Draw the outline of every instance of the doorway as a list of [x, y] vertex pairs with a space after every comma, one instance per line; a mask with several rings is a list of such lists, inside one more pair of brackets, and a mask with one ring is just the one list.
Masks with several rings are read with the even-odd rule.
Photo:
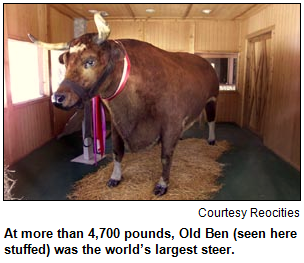
[[263, 140], [264, 129], [267, 116], [267, 106], [269, 102], [269, 96], [271, 85], [272, 59], [271, 58], [272, 47], [271, 47], [273, 31], [271, 29], [260, 33], [252, 35], [247, 38], [247, 63], [246, 70], [244, 108], [244, 126], [256, 134]]

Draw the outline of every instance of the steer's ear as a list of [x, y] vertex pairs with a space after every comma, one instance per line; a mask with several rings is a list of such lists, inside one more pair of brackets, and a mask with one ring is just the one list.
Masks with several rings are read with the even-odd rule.
[[68, 56], [68, 52], [66, 52], [62, 54], [59, 56], [59, 61], [61, 64], [65, 64], [66, 65], [67, 64]]

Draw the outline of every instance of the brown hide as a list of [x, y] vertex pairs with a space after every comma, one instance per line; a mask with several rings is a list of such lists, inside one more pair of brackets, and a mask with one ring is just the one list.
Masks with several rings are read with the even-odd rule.
[[195, 55], [184, 53], [171, 53], [157, 48], [147, 43], [134, 40], [121, 40], [129, 56], [131, 63], [131, 73], [125, 88], [121, 94], [107, 104], [111, 112], [113, 123], [116, 127], [119, 133], [132, 151], [136, 151], [145, 148], [158, 140], [162, 135], [162, 131], [172, 129], [180, 134], [186, 126], [198, 118], [209, 98], [218, 96], [218, 83], [216, 75], [213, 69], [207, 61]]

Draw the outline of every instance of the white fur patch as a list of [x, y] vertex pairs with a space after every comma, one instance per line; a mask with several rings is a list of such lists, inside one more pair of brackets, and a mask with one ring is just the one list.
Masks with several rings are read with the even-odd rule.
[[210, 97], [207, 101], [206, 104], [209, 102], [213, 101], [216, 102], [217, 100], [217, 98], [213, 96], [214, 97]]
[[209, 134], [208, 141], [214, 141], [215, 139], [215, 121], [211, 121], [213, 122], [208, 122], [209, 130]]
[[86, 45], [82, 43], [79, 45], [79, 44], [75, 46], [71, 47], [69, 52], [72, 53], [76, 53], [84, 50], [85, 48], [86, 50]]
[[111, 178], [112, 179], [119, 181], [120, 181], [122, 176], [121, 167], [121, 163], [116, 161], [115, 159], [114, 161], [114, 168], [112, 173]]
[[163, 187], [167, 187], [167, 183], [164, 181], [162, 177], [161, 177], [158, 183], [158, 185], [162, 186]]

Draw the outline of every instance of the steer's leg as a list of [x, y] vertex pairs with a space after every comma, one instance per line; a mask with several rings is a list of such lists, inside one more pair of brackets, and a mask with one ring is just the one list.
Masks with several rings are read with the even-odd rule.
[[216, 99], [215, 97], [211, 97], [207, 102], [206, 106], [205, 107], [208, 124], [209, 130], [208, 144], [213, 145], [215, 144], [215, 125], [216, 107]]
[[117, 186], [120, 182], [122, 177], [121, 167], [121, 163], [124, 153], [124, 143], [121, 137], [118, 133], [116, 129], [112, 123], [112, 134], [113, 152], [113, 156], [114, 168], [111, 177], [107, 183], [108, 187], [113, 187]]
[[154, 189], [154, 194], [158, 196], [160, 196], [166, 193], [169, 183], [169, 178], [172, 161], [173, 153], [180, 136], [181, 131], [175, 132], [171, 132], [168, 130], [166, 130], [166, 133], [162, 136], [161, 141], [161, 153], [162, 171], [162, 175], [159, 181], [156, 185]]

